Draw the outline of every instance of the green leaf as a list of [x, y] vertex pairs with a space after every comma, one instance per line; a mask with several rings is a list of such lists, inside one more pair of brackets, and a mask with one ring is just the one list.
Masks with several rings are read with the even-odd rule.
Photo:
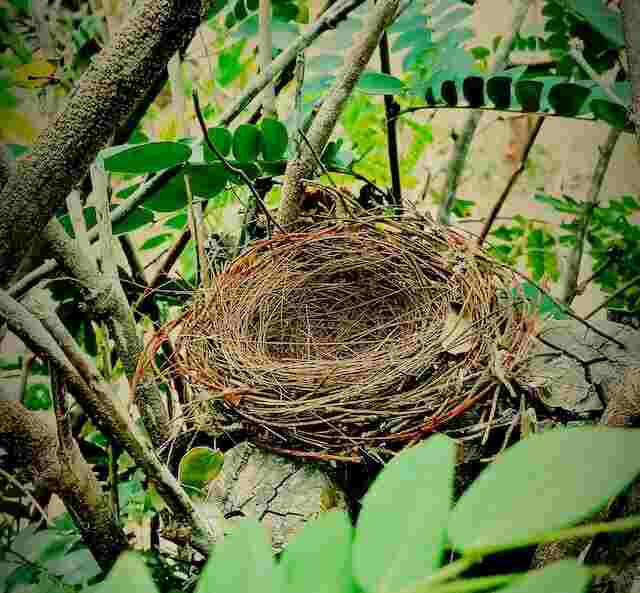
[[519, 80], [515, 86], [515, 92], [516, 98], [522, 107], [523, 111], [528, 112], [537, 112], [541, 110], [541, 100], [544, 84], [541, 82], [533, 80]]
[[561, 83], [553, 86], [550, 90], [548, 96], [549, 103], [557, 114], [568, 117], [572, 117], [579, 113], [579, 112], [590, 93], [590, 89], [583, 86], [569, 83]]
[[527, 264], [532, 273], [532, 277], [536, 281], [540, 280], [543, 276], [545, 272], [544, 243], [544, 237], [542, 229], [534, 229], [528, 234], [527, 241]]
[[188, 221], [188, 216], [186, 212], [183, 212], [163, 222], [164, 226], [178, 230], [182, 230], [186, 225]]
[[188, 165], [187, 172], [190, 178], [191, 190], [194, 196], [207, 199], [213, 198], [224, 190], [229, 179], [230, 174], [223, 163], [219, 162], [215, 162], [208, 165]]
[[[223, 127], [208, 128], [208, 136], [213, 145], [214, 145], [223, 156], [228, 156], [231, 150], [232, 144], [232, 135], [229, 130]], [[215, 161], [219, 159], [214, 152], [210, 149], [206, 143], [203, 146], [204, 159], [207, 161]]]
[[23, 403], [26, 408], [30, 410], [44, 410], [48, 409], [53, 405], [48, 386], [42, 383], [37, 383], [28, 386], [26, 390], [25, 396]]
[[431, 31], [428, 29], [415, 29], [406, 31], [399, 35], [393, 44], [392, 51], [400, 51], [412, 47], [418, 46], [424, 48], [431, 46], [433, 43], [431, 36]]
[[140, 248], [142, 250], [149, 250], [158, 247], [166, 242], [171, 240], [174, 236], [170, 233], [161, 233], [163, 234], [158, 234], [151, 237], [144, 242]]
[[528, 573], [511, 585], [500, 589], [500, 593], [581, 593], [586, 591], [591, 578], [590, 570], [573, 559], [563, 559], [540, 570], [532, 571]]
[[121, 220], [113, 225], [112, 229], [115, 236], [132, 232], [154, 222], [154, 216], [152, 211], [139, 207], [129, 213]]
[[402, 94], [405, 88], [401, 80], [393, 76], [378, 72], [367, 71], [363, 73], [358, 82], [356, 88], [360, 91], [365, 93], [374, 95], [385, 94], [389, 95]]
[[181, 459], [179, 465], [179, 479], [186, 487], [189, 493], [198, 493], [202, 492], [206, 485], [220, 473], [223, 465], [223, 454], [218, 450], [203, 446], [191, 448]]
[[533, 543], [540, 534], [574, 524], [597, 511], [612, 497], [618, 494], [640, 471], [640, 457], [622, 453], [640, 450], [640, 430], [625, 430], [601, 427], [582, 427], [569, 429], [558, 429], [530, 436], [509, 448], [476, 479], [462, 496], [452, 512], [448, 531], [449, 539], [454, 549], [465, 554], [480, 550], [486, 546], [509, 546], [520, 542]]
[[233, 142], [233, 154], [238, 161], [245, 162], [253, 162], [257, 160], [261, 149], [261, 135], [260, 131], [256, 126], [248, 124], [242, 124], [234, 131]]
[[602, 120], [614, 127], [624, 129], [629, 127], [628, 111], [621, 105], [602, 99], [594, 99], [589, 102], [589, 106], [595, 118]]
[[352, 531], [351, 523], [345, 512], [331, 511], [323, 514], [316, 520], [307, 524], [294, 538], [284, 551], [280, 565], [285, 583], [285, 590], [294, 593], [311, 590], [315, 593], [340, 593], [353, 590], [353, 579], [351, 569]]
[[271, 549], [266, 532], [262, 526], [250, 518], [242, 522], [216, 546], [202, 573], [195, 593], [275, 593], [280, 590]]
[[63, 556], [47, 562], [46, 566], [48, 571], [53, 574], [61, 576], [65, 584], [70, 585], [78, 585], [86, 582], [100, 574], [101, 570], [99, 566], [91, 553], [88, 549], [84, 548], [69, 553]]
[[288, 134], [286, 126], [276, 119], [264, 118], [261, 123], [262, 139], [262, 152], [263, 156], [266, 161], [276, 161], [283, 158], [287, 148], [288, 142]]
[[179, 173], [173, 177], [165, 184], [144, 201], [142, 205], [149, 210], [161, 212], [171, 212], [182, 209], [187, 205], [188, 201], [185, 186], [184, 175]]
[[567, 5], [587, 20], [590, 26], [600, 33], [609, 41], [613, 44], [616, 49], [623, 47], [625, 44], [620, 13], [607, 8], [604, 3], [599, 0], [565, 0]]
[[353, 567], [354, 575], [361, 586], [371, 593], [385, 593], [409, 589], [427, 577], [440, 566], [444, 547], [444, 536], [451, 504], [455, 450], [454, 441], [442, 435], [435, 435], [419, 445], [404, 451], [385, 467], [364, 497], [353, 548]]
[[113, 593], [114, 591], [123, 590], [143, 593], [157, 593], [158, 591], [152, 579], [148, 569], [141, 557], [135, 553], [131, 552], [124, 552], [118, 559], [105, 581], [95, 588], [95, 593]]
[[133, 146], [104, 159], [104, 166], [107, 171], [119, 173], [141, 174], [157, 172], [180, 164], [187, 161], [191, 155], [191, 148], [183, 143], [175, 142], [153, 142]]

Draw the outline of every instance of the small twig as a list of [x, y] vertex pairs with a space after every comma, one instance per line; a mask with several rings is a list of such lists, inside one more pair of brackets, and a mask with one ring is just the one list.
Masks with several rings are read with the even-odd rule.
[[568, 257], [567, 271], [562, 291], [563, 295], [561, 299], [563, 303], [569, 305], [576, 296], [578, 282], [585, 242], [593, 211], [597, 207], [601, 188], [614, 150], [621, 133], [620, 129], [611, 127], [604, 143], [599, 149], [600, 155], [593, 173], [586, 201], [583, 203], [584, 209], [582, 214], [579, 218], [579, 226], [575, 243]]
[[483, 244], [500, 211], [519, 177], [524, 170], [529, 153], [536, 140], [545, 118], [540, 117], [536, 123], [535, 127], [531, 133], [524, 149], [520, 163], [518, 167], [514, 169], [502, 193], [492, 208], [484, 224], [477, 241], [478, 247]]
[[322, 161], [317, 152], [311, 144], [303, 129], [300, 127], [298, 130], [299, 135], [302, 137], [305, 143], [311, 152], [318, 165], [322, 171], [327, 177], [329, 181], [334, 188], [337, 188], [337, 185], [331, 176], [330, 172]]
[[197, 90], [193, 90], [193, 102], [196, 115], [202, 131], [204, 140], [209, 148], [229, 171], [241, 177], [250, 190], [266, 217], [274, 226], [279, 232], [283, 233], [284, 231], [280, 225], [274, 219], [247, 174], [241, 169], [234, 167], [224, 156], [210, 140], [204, 119], [200, 108]]
[[612, 301], [616, 298], [623, 294], [627, 290], [636, 284], [640, 283], [640, 275], [637, 275], [618, 289], [587, 315], [586, 314], [585, 319], [588, 319], [604, 308]]
[[[400, 176], [399, 157], [396, 123], [396, 116], [399, 111], [399, 106], [392, 95], [384, 95], [385, 117], [386, 121], [389, 165], [392, 187], [393, 200], [396, 207], [401, 209], [402, 205], [401, 180]], [[391, 75], [390, 53], [387, 33], [383, 32], [379, 44], [379, 49], [381, 68], [383, 74]]]
[[629, 112], [629, 107], [613, 90], [608, 82], [594, 70], [584, 57], [583, 53], [584, 43], [580, 38], [572, 38], [569, 43], [569, 54], [576, 62], [587, 74], [604, 92], [611, 101], [623, 107]]
[[617, 260], [613, 257], [608, 257], [602, 265], [583, 281], [579, 284], [576, 290], [576, 294], [582, 294], [586, 288], [589, 283], [593, 281], [609, 267], [613, 263]]
[[626, 350], [627, 346], [622, 342], [602, 331], [587, 321], [587, 319], [580, 316], [573, 312], [570, 308], [563, 305], [548, 292], [542, 288], [539, 284], [515, 268], [502, 264], [502, 266], [523, 279], [535, 287], [541, 293], [547, 297], [560, 309], [566, 314], [583, 325], [588, 328], [601, 337], [610, 341], [618, 345], [621, 349]]
[[51, 526], [51, 522], [47, 515], [47, 514], [40, 504], [36, 499], [31, 492], [30, 492], [14, 477], [10, 474], [4, 470], [0, 468], [0, 475], [12, 484], [18, 489], [23, 492], [26, 497], [29, 498], [32, 503], [41, 515], [43, 519], [47, 526]]

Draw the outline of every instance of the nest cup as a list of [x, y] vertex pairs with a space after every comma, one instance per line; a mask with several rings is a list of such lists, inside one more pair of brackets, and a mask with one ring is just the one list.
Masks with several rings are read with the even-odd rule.
[[396, 449], [435, 430], [505, 384], [526, 374], [526, 361], [531, 342], [529, 325], [510, 297], [515, 276], [474, 247], [472, 241], [452, 230], [423, 219], [370, 218], [363, 221], [320, 227], [257, 242], [216, 276], [210, 289], [199, 291], [181, 319], [177, 343], [178, 361], [176, 372], [187, 378], [201, 397], [213, 403], [211, 422], [242, 420], [257, 443], [295, 455], [359, 461], [363, 451]]

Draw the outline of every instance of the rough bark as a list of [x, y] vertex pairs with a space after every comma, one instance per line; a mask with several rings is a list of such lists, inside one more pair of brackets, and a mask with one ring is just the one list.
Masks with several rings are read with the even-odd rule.
[[32, 240], [44, 227], [71, 190], [85, 176], [88, 166], [117, 130], [145, 99], [149, 90], [161, 77], [170, 58], [178, 49], [186, 47], [200, 23], [206, 4], [203, 0], [146, 0], [138, 5], [132, 15], [114, 37], [112, 43], [100, 53], [82, 77], [63, 109], [38, 139], [29, 158], [20, 161], [18, 171], [0, 193], [0, 286], [6, 286]]
[[29, 310], [0, 290], [0, 320], [6, 321], [9, 328], [38, 356], [49, 361], [59, 373], [69, 391], [83, 408], [94, 424], [106, 437], [116, 439], [156, 485], [159, 491], [173, 512], [187, 520], [207, 537], [212, 533], [181, 486], [151, 448], [137, 436], [130, 421], [118, 404], [110, 385], [105, 382], [91, 359], [79, 347], [57, 316], [43, 300], [33, 299]]
[[6, 448], [14, 469], [24, 469], [37, 487], [43, 487], [58, 495], [73, 518], [84, 540], [99, 564], [105, 571], [110, 569], [120, 553], [127, 548], [126, 536], [114, 517], [108, 500], [100, 490], [98, 482], [81, 454], [75, 440], [66, 450], [60, 447], [54, 425], [47, 423], [43, 414], [27, 410], [18, 402], [0, 401], [0, 444]]
[[0, 143], [0, 191], [4, 187], [15, 170], [15, 164], [10, 154], [8, 149], [5, 145]]
[[636, 132], [636, 139], [640, 147], [640, 2], [637, 0], [622, 0], [621, 4], [623, 20], [623, 28], [625, 40], [626, 52], [629, 67], [628, 72], [632, 87], [632, 116]]
[[286, 168], [279, 218], [283, 226], [292, 224], [298, 217], [300, 210], [300, 198], [303, 194], [303, 179], [312, 177], [317, 165], [314, 154], [321, 155], [346, 104], [361, 74], [365, 68], [378, 44], [385, 27], [391, 23], [397, 12], [398, 0], [380, 1], [364, 23], [360, 37], [353, 47], [345, 56], [344, 65], [341, 69], [331, 90], [324, 99], [321, 107], [307, 135], [310, 147], [305, 143], [301, 144], [301, 150], [298, 158], [290, 160]]
[[[139, 358], [143, 348], [142, 340], [138, 334], [134, 318], [119, 281], [111, 282], [100, 273], [95, 262], [75, 246], [74, 241], [67, 235], [59, 221], [54, 218], [45, 227], [43, 235], [45, 243], [64, 271], [78, 282], [84, 294], [89, 315], [94, 318], [104, 320], [108, 323], [117, 351], [131, 385], [136, 374]], [[156, 448], [160, 448], [170, 436], [170, 429], [167, 411], [163, 403], [163, 397], [156, 384], [142, 377], [136, 383], [134, 397], [145, 426]]]

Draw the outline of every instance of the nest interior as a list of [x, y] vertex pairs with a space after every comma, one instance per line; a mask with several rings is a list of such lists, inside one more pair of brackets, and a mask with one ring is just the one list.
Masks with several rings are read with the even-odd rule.
[[256, 440], [277, 449], [300, 455], [336, 454], [355, 457], [363, 447], [384, 448], [414, 440], [443, 424], [513, 378], [524, 375], [531, 334], [526, 318], [514, 307], [510, 297], [514, 277], [459, 234], [423, 219], [375, 219], [322, 227], [257, 242], [217, 275], [211, 288], [198, 292], [181, 318], [177, 346], [179, 361], [176, 370], [203, 396], [213, 402], [217, 413], [247, 423]]

